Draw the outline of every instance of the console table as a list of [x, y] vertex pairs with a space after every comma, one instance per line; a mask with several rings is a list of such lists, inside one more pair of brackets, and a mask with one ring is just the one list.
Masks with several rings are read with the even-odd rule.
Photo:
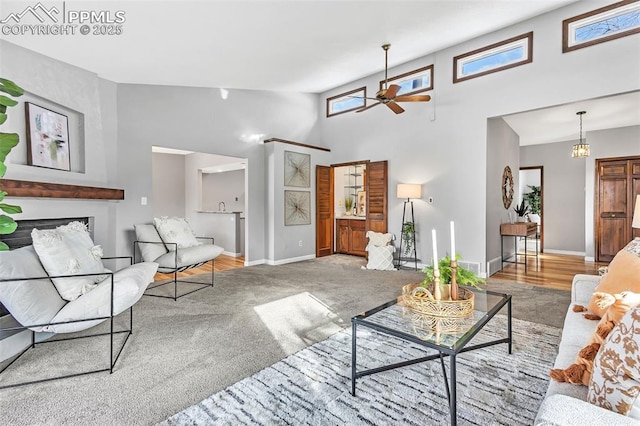
[[[501, 238], [501, 254], [502, 268], [505, 262], [508, 263], [525, 264], [525, 274], [527, 271], [527, 258], [528, 254], [527, 245], [527, 239], [533, 237], [536, 242], [535, 256], [536, 260], [536, 267], [538, 263], [539, 245], [537, 237], [537, 223], [533, 222], [518, 222], [520, 223], [506, 224], [508, 223], [501, 224], [500, 228]], [[515, 260], [513, 261], [504, 260], [504, 246], [503, 241], [505, 236], [514, 236], [515, 256]], [[518, 237], [524, 237], [525, 241], [524, 253], [518, 253], [517, 240]], [[524, 262], [518, 262], [518, 255], [524, 255]]]

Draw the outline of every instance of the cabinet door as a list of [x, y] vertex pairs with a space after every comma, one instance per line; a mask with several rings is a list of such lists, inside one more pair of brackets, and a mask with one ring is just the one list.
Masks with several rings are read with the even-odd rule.
[[336, 248], [336, 253], [345, 253], [345, 254], [349, 252], [349, 220], [345, 219], [338, 219], [336, 222], [337, 231]]
[[367, 244], [366, 231], [366, 221], [362, 220], [350, 220], [350, 248], [349, 250], [350, 254], [362, 256], [366, 256], [366, 252], [365, 249]]

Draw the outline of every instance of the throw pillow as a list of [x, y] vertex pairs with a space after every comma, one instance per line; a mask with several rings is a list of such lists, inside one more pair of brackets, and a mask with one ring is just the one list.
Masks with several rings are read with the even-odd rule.
[[640, 257], [640, 237], [636, 237], [636, 238], [627, 244], [623, 249], [624, 250], [631, 253], [635, 254], [635, 255]]
[[[608, 271], [602, 278], [600, 282], [594, 291], [594, 295], [598, 292], [613, 294], [619, 293], [625, 291], [631, 291], [636, 293], [640, 293], [640, 257], [624, 249], [618, 252], [608, 267]], [[597, 306], [597, 299], [592, 297], [588, 306], [588, 310], [601, 317], [604, 312]]]
[[366, 236], [369, 240], [368, 246], [375, 246], [379, 247], [389, 245], [393, 238], [393, 234], [389, 233], [380, 233], [372, 231], [367, 231]]
[[640, 393], [640, 306], [630, 310], [610, 333], [594, 362], [594, 369], [588, 392], [587, 401], [603, 408], [625, 415], [632, 409], [637, 398]]
[[606, 311], [599, 322], [595, 332], [590, 339], [587, 345], [580, 350], [575, 363], [565, 369], [551, 369], [550, 374], [551, 378], [558, 382], [566, 382], [577, 385], [589, 385], [592, 374], [594, 364], [594, 360], [597, 356], [602, 345], [609, 334], [628, 312], [640, 304], [640, 293], [627, 292], [623, 292], [619, 294], [611, 295], [604, 294], [611, 297], [600, 298], [602, 305], [606, 305]]
[[[94, 244], [84, 223], [80, 222], [72, 222], [67, 225], [60, 226], [55, 229], [43, 230], [33, 229], [31, 234], [34, 248], [44, 268], [49, 276], [95, 274], [100, 274], [106, 272], [101, 259], [103, 254], [101, 246]], [[105, 275], [96, 275], [74, 278], [53, 278], [52, 280], [61, 297], [69, 302], [94, 289], [96, 284], [104, 279]]]
[[368, 256], [368, 262], [366, 266], [367, 269], [388, 270], [395, 270], [393, 263], [393, 252], [395, 251], [395, 247], [392, 245], [388, 245], [384, 246], [367, 246]]
[[[184, 218], [163, 216], [159, 218], [154, 218], [154, 223], [160, 236], [165, 243], [173, 243], [177, 244], [177, 248], [183, 248], [196, 246], [201, 244], [196, 238], [188, 223]], [[167, 248], [171, 251], [175, 250], [176, 246], [172, 244], [167, 244]]]

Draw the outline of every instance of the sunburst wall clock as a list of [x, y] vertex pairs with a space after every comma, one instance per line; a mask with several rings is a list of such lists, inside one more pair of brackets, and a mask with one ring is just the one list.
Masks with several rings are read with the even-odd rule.
[[284, 186], [302, 187], [309, 188], [310, 186], [310, 155], [288, 151], [284, 151]]
[[307, 225], [311, 223], [310, 200], [310, 192], [306, 191], [285, 191], [284, 203], [285, 201], [284, 218], [285, 226], [298, 225]]

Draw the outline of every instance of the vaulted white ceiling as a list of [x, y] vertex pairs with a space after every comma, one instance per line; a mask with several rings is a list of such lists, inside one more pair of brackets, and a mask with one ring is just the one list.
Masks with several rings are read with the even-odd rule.
[[[44, 1], [46, 8], [57, 6], [61, 13], [80, 10], [110, 13], [113, 19], [117, 10], [125, 11], [121, 35], [81, 35], [78, 28], [75, 35], [0, 35], [5, 40], [96, 73], [102, 78], [121, 83], [255, 89], [319, 93], [382, 70], [384, 66], [383, 42], [391, 42], [390, 67], [394, 66], [571, 3], [576, 0], [460, 0], [366, 1], [306, 0], [118, 1]], [[37, 2], [1, 0], [0, 5], [0, 21], [12, 13], [20, 13]], [[27, 13], [21, 22], [41, 23]]]

